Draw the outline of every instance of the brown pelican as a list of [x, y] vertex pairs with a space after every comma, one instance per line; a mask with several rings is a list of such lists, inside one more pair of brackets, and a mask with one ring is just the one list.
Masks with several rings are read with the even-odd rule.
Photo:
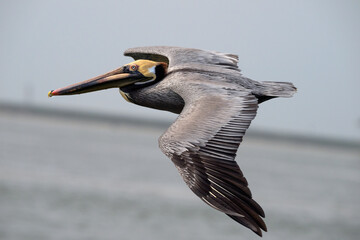
[[238, 55], [176, 47], [140, 47], [126, 50], [124, 55], [133, 57], [136, 61], [125, 65], [115, 70], [94, 78], [62, 88], [50, 91], [47, 96], [80, 94], [110, 88], [119, 88], [122, 96], [128, 101], [143, 106], [180, 114], [177, 119], [159, 139], [159, 145], [164, 154], [172, 160], [186, 184], [192, 191], [208, 205], [226, 214], [234, 220], [262, 236], [262, 230], [268, 231], [263, 219], [265, 215], [263, 210], [258, 203], [253, 200], [247, 181], [235, 160], [237, 150], [249, 125], [256, 115], [258, 104], [275, 97], [290, 97], [297, 91], [291, 82], [258, 82], [242, 76], [237, 65]]

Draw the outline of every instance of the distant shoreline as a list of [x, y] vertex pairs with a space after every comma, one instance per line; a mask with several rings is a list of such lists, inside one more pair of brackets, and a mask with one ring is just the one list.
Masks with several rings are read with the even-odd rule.
[[[15, 114], [29, 117], [33, 116], [45, 118], [70, 119], [81, 121], [94, 122], [118, 125], [116, 124], [123, 124], [135, 126], [139, 126], [140, 125], [145, 127], [163, 129], [167, 129], [171, 123], [171, 121], [153, 120], [149, 120], [122, 115], [118, 115], [86, 111], [73, 110], [58, 108], [60, 109], [52, 109], [42, 106], [5, 102], [0, 102], [0, 118], [2, 113], [9, 114]], [[293, 133], [280, 133], [273, 131], [256, 129], [250, 128], [246, 134], [246, 138], [262, 139], [263, 140], [288, 142], [306, 145], [314, 145], [330, 147], [335, 147], [356, 150], [360, 150], [360, 142], [353, 140], [342, 139], [313, 136], [301, 135]]]

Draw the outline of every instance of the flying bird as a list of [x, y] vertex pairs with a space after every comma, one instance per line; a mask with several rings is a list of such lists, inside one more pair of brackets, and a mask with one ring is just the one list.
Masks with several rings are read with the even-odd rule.
[[255, 118], [259, 104], [270, 99], [278, 97], [291, 97], [296, 91], [294, 84], [287, 82], [261, 82], [252, 80], [242, 75], [237, 65], [238, 59], [237, 55], [188, 48], [160, 46], [162, 47], [144, 47], [132, 48], [125, 51], [124, 55], [132, 57], [135, 61], [100, 76], [65, 87], [50, 91], [48, 96], [81, 94], [111, 88], [119, 88], [121, 94], [126, 101], [146, 107], [173, 112], [180, 115], [159, 139], [159, 146], [163, 153], [172, 160], [186, 184], [198, 197], [211, 207], [224, 213], [234, 220], [262, 237], [262, 230], [267, 231], [267, 227], [263, 220], [265, 216], [263, 209], [253, 198], [246, 179], [235, 160], [236, 152], [251, 122]]

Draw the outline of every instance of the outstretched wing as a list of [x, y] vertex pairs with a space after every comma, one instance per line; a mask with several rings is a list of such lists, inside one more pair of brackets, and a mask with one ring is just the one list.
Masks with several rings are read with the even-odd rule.
[[179, 65], [185, 65], [191, 63], [193, 67], [194, 64], [217, 65], [233, 69], [238, 69], [237, 62], [238, 64], [238, 56], [233, 54], [228, 54], [222, 53], [189, 48], [176, 47], [162, 46], [156, 47], [143, 47], [131, 48], [125, 51], [123, 55], [133, 57], [135, 60], [140, 59], [147, 59], [155, 61], [166, 62], [169, 64], [169, 69], [170, 69]]
[[261, 217], [265, 217], [262, 209], [253, 199], [246, 180], [234, 159], [238, 148], [246, 131], [256, 114], [258, 103], [257, 98], [244, 88], [230, 84], [220, 84], [207, 81], [193, 81], [188, 78], [186, 84], [179, 84], [172, 88], [185, 100], [185, 106], [178, 118], [160, 138], [159, 143], [161, 149], [174, 163], [189, 188], [206, 203], [212, 207], [225, 213], [236, 221], [249, 228], [260, 236], [262, 235], [261, 229], [266, 230], [266, 226]]

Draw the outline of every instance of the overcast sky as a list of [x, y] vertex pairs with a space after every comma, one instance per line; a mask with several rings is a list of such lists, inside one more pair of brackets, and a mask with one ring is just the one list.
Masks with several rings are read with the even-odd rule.
[[173, 114], [142, 108], [124, 101], [115, 89], [79, 96], [47, 98], [47, 91], [102, 74], [133, 60], [122, 55], [123, 51], [130, 47], [154, 45], [167, 45], [197, 48], [239, 54], [239, 65], [245, 76], [261, 81], [292, 81], [299, 90], [293, 98], [272, 100], [261, 105], [252, 127], [256, 128], [345, 139], [360, 139], [360, 1], [294, 1], [290, 0], [272, 1], [204, 1], [47, 1], [0, 1], [0, 101], [27, 103], [50, 107], [79, 109], [118, 114], [127, 114], [149, 118], [175, 118]]

